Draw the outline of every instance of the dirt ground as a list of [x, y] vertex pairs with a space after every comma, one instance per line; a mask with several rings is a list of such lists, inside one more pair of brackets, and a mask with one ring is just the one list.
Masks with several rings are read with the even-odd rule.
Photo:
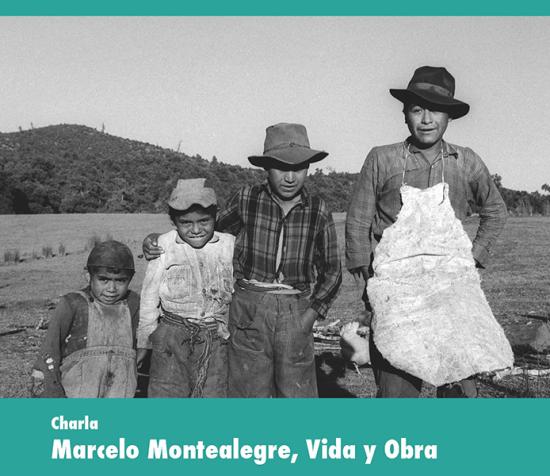
[[[90, 232], [83, 234], [80, 242], [71, 244], [70, 254], [46, 259], [31, 259], [28, 252], [26, 261], [13, 264], [0, 263], [0, 376], [0, 397], [28, 397], [28, 386], [31, 367], [46, 330], [36, 328], [40, 321], [47, 322], [58, 297], [86, 285], [83, 268], [87, 255], [84, 249]], [[493, 252], [493, 257], [487, 269], [481, 271], [482, 285], [494, 313], [510, 340], [550, 317], [550, 261], [547, 250], [550, 239], [550, 219], [539, 217], [517, 218], [511, 217]], [[320, 397], [366, 398], [375, 396], [376, 387], [371, 369], [367, 366], [357, 369], [342, 359], [336, 343], [316, 342], [316, 357]], [[142, 236], [153, 230], [166, 231], [166, 220], [164, 216], [127, 215], [123, 217], [127, 225], [120, 227], [121, 215], [95, 217], [89, 214], [79, 227], [86, 223], [90, 230], [102, 230], [102, 234], [127, 242], [137, 256]], [[488, 377], [477, 379], [481, 397], [550, 397], [550, 378], [519, 375], [494, 382]], [[361, 301], [362, 285], [345, 272], [342, 289], [331, 310], [327, 320], [318, 325], [323, 326], [339, 320], [338, 326], [355, 319], [364, 312]], [[550, 367], [550, 360], [543, 354], [524, 362], [524, 356], [516, 355], [517, 362], [526, 368]], [[138, 258], [136, 276], [130, 288], [139, 291], [146, 263]], [[47, 231], [40, 233], [33, 229], [36, 236], [32, 246], [38, 248], [49, 240]], [[335, 215], [341, 247], [343, 252], [343, 215]], [[421, 397], [435, 397], [435, 389], [426, 384]], [[477, 222], [473, 217], [467, 224], [468, 231], [473, 233]], [[10, 224], [5, 216], [1, 216], [2, 223]], [[12, 236], [11, 246], [18, 241]], [[113, 221], [113, 229], [109, 225], [109, 220]], [[99, 220], [90, 225], [90, 220]]]

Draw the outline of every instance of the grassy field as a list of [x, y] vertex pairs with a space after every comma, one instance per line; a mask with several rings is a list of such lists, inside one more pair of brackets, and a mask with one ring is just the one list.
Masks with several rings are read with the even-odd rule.
[[[109, 237], [125, 242], [137, 256], [140, 252], [142, 238], [151, 231], [167, 231], [170, 227], [167, 215], [141, 214], [80, 214], [63, 215], [0, 216], [0, 343], [2, 350], [0, 357], [0, 397], [28, 397], [27, 383], [32, 363], [45, 331], [34, 329], [41, 318], [47, 320], [58, 297], [85, 285], [84, 267], [90, 242], [96, 237], [102, 239]], [[528, 334], [534, 325], [550, 316], [550, 261], [547, 250], [550, 239], [550, 218], [531, 217], [527, 218], [510, 218], [494, 250], [492, 260], [487, 269], [481, 271], [483, 287], [495, 315], [512, 341], [519, 335]], [[355, 370], [344, 362], [336, 349], [317, 346], [317, 358], [320, 395], [334, 397], [369, 397], [374, 395], [375, 387], [371, 369], [367, 367]], [[528, 396], [550, 396], [548, 378], [509, 377], [495, 384], [487, 380], [479, 380], [481, 397]], [[361, 303], [362, 283], [355, 281], [346, 271], [341, 292], [329, 314], [328, 323], [340, 319], [340, 324], [356, 318], [363, 312]], [[139, 292], [145, 269], [144, 259], [136, 259], [137, 271], [131, 288]], [[334, 214], [343, 257], [344, 214]], [[67, 255], [41, 259], [43, 249], [51, 248], [56, 256], [61, 244]], [[9, 250], [17, 250], [20, 262], [3, 262]], [[467, 229], [472, 234], [477, 223], [473, 217], [467, 224]], [[434, 389], [426, 385], [422, 396], [434, 396]]]

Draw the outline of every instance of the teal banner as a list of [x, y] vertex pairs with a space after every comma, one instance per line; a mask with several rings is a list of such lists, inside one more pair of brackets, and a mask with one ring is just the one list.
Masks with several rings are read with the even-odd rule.
[[1, 448], [2, 474], [33, 475], [141, 475], [160, 474], [164, 476], [185, 474], [294, 475], [366, 475], [509, 475], [545, 473], [548, 466], [547, 433], [550, 420], [548, 400], [420, 400], [382, 400], [178, 400], [162, 401], [128, 400], [107, 401], [95, 400], [10, 400], [2, 402], [4, 440]]
[[3, 2], [0, 8], [0, 14], [5, 15], [187, 15], [363, 15], [502, 15], [547, 15], [550, 11], [550, 4], [541, 0], [527, 0], [520, 2], [489, 0], [484, 1], [472, 0], [463, 0], [459, 2], [442, 2], [438, 0], [428, 0], [421, 2], [413, 2], [406, 0], [394, 0], [385, 2], [370, 0], [279, 0], [275, 2], [262, 2], [250, 0], [212, 0], [205, 2], [182, 0], [158, 0], [153, 2], [145, 0], [96, 0], [92, 2], [79, 2], [68, 0], [30, 0], [23, 2]]

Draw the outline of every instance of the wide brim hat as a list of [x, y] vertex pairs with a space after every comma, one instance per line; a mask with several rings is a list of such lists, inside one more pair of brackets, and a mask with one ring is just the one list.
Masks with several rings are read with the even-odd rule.
[[300, 164], [317, 162], [328, 156], [328, 152], [312, 149], [310, 146], [305, 126], [300, 124], [284, 123], [280, 123], [275, 125], [269, 126], [266, 130], [266, 135], [263, 155], [250, 156], [248, 159], [252, 165], [260, 167], [268, 166], [278, 162], [287, 165], [300, 165]]
[[405, 104], [417, 104], [421, 106], [427, 106], [437, 111], [447, 112], [451, 118], [456, 119], [464, 116], [469, 112], [470, 106], [464, 102], [454, 98], [455, 90], [455, 79], [444, 67], [438, 67], [424, 66], [416, 69], [406, 89], [390, 89], [390, 94], [397, 99]]
[[184, 211], [195, 205], [201, 205], [204, 209], [217, 204], [217, 198], [215, 192], [212, 188], [204, 187], [205, 178], [200, 178], [196, 179], [179, 179], [176, 186], [173, 190], [167, 203], [173, 210]]

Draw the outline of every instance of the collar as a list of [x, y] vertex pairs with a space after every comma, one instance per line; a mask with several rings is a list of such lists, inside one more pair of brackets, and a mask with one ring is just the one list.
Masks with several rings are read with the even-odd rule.
[[[447, 142], [442, 139], [442, 143], [445, 157], [451, 155], [455, 158], [459, 157], [458, 156], [458, 152], [455, 146]], [[410, 135], [405, 141], [408, 146], [411, 153], [421, 153], [422, 149], [418, 148], [411, 140]]]
[[[306, 207], [309, 203], [310, 199], [310, 195], [305, 186], [304, 186], [300, 192], [300, 196], [301, 200], [298, 204], [302, 204]], [[270, 185], [268, 179], [261, 184], [263, 190], [265, 190], [272, 200], [275, 200], [274, 197], [275, 196], [273, 191]]]
[[[218, 234], [215, 231], [211, 239], [207, 242], [205, 246], [209, 244], [217, 243], [220, 239]], [[176, 233], [176, 237], [175, 239], [176, 243], [181, 244], [187, 245], [187, 246], [191, 247], [188, 243], [181, 239], [181, 238], [175, 229]]]

